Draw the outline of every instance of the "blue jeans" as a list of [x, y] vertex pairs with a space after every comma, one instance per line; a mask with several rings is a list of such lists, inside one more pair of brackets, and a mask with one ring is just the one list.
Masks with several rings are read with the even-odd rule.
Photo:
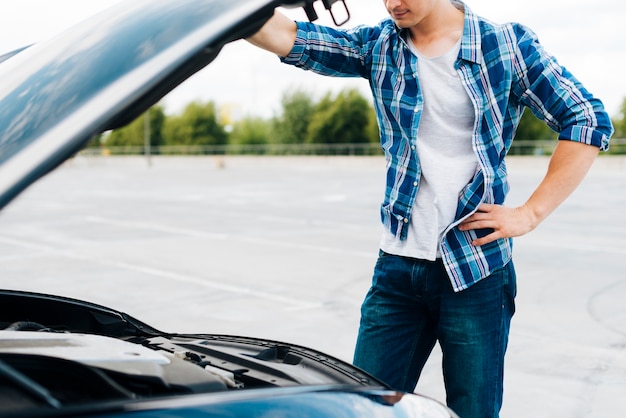
[[462, 292], [454, 293], [443, 263], [439, 260], [434, 262], [391, 255], [381, 252], [375, 267], [372, 285], [362, 305], [360, 328], [354, 356], [354, 364], [378, 378], [396, 390], [410, 392], [414, 390], [422, 370], [436, 342], [440, 344], [443, 355], [443, 372], [448, 406], [463, 418], [498, 417], [502, 403], [504, 358], [508, 340], [510, 322], [515, 310], [516, 278], [513, 262]]

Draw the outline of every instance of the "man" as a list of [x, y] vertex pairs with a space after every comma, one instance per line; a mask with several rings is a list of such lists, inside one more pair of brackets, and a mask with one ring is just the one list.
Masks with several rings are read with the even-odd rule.
[[[387, 165], [387, 187], [381, 213], [384, 230], [371, 288], [363, 303], [354, 363], [397, 389], [412, 392], [436, 341], [443, 351], [443, 370], [448, 405], [462, 417], [498, 417], [502, 401], [504, 360], [516, 290], [511, 238], [530, 232], [573, 192], [586, 174], [600, 149], [606, 150], [613, 127], [602, 105], [564, 68], [542, 48], [533, 32], [518, 24], [497, 25], [473, 14], [464, 3], [448, 0], [383, 0], [391, 18], [375, 26], [342, 31], [307, 23], [296, 23], [278, 13], [249, 41], [280, 56], [284, 62], [325, 75], [363, 77], [370, 81]], [[509, 207], [503, 205], [508, 189], [505, 159], [524, 107], [528, 107], [560, 135], [545, 177], [523, 206]]]

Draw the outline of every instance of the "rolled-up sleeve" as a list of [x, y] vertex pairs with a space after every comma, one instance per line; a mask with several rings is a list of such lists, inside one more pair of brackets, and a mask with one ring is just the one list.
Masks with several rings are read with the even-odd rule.
[[532, 110], [535, 115], [543, 120], [554, 130], [558, 133], [560, 140], [570, 140], [596, 146], [603, 150], [608, 150], [610, 138], [614, 130], [609, 116], [600, 100], [592, 95], [576, 78], [540, 45], [535, 34], [530, 30], [520, 25], [517, 29], [519, 38], [519, 51], [517, 68], [520, 75], [520, 83], [522, 90], [521, 101]]
[[306, 22], [297, 22], [298, 29], [296, 39], [290, 54], [280, 60], [285, 63], [326, 76], [343, 77], [368, 77], [367, 60], [370, 46], [368, 42], [378, 38], [373, 34], [374, 28], [360, 26], [350, 30], [339, 30]]

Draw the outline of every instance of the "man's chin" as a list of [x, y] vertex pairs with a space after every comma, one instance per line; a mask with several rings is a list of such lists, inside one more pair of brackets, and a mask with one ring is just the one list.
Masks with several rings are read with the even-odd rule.
[[396, 26], [401, 29], [407, 29], [413, 26], [408, 22], [404, 20], [399, 20], [393, 19]]
[[402, 29], [406, 29], [411, 27], [415, 24], [414, 23], [413, 21], [404, 17], [397, 17], [392, 14], [391, 17], [394, 22], [398, 27]]

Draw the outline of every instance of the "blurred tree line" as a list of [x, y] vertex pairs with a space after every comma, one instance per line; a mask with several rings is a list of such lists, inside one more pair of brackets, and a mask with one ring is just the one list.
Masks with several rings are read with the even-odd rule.
[[614, 138], [619, 138], [623, 139], [626, 138], [626, 97], [622, 103], [619, 115], [612, 120], [615, 130]]
[[[302, 90], [287, 92], [282, 97], [280, 115], [269, 119], [251, 116], [232, 121], [230, 115], [223, 115], [215, 103], [192, 102], [179, 115], [166, 115], [162, 106], [153, 106], [148, 113], [150, 128], [150, 145], [154, 153], [165, 153], [174, 149], [201, 149], [203, 153], [245, 152], [250, 153], [272, 153], [272, 147], [283, 146], [339, 146], [343, 144], [360, 145], [369, 151], [380, 152], [377, 121], [371, 104], [357, 89], [348, 89], [335, 94], [328, 93], [316, 102], [310, 94]], [[546, 141], [556, 139], [557, 135], [526, 109], [517, 131], [512, 154], [526, 154], [549, 153], [554, 144]], [[109, 149], [131, 148], [142, 151], [145, 143], [145, 114], [128, 125], [101, 136], [91, 146], [103, 146]], [[620, 117], [613, 121], [616, 128], [616, 137], [626, 137], [626, 102], [625, 98]], [[548, 144], [548, 150], [542, 149], [537, 141]]]

